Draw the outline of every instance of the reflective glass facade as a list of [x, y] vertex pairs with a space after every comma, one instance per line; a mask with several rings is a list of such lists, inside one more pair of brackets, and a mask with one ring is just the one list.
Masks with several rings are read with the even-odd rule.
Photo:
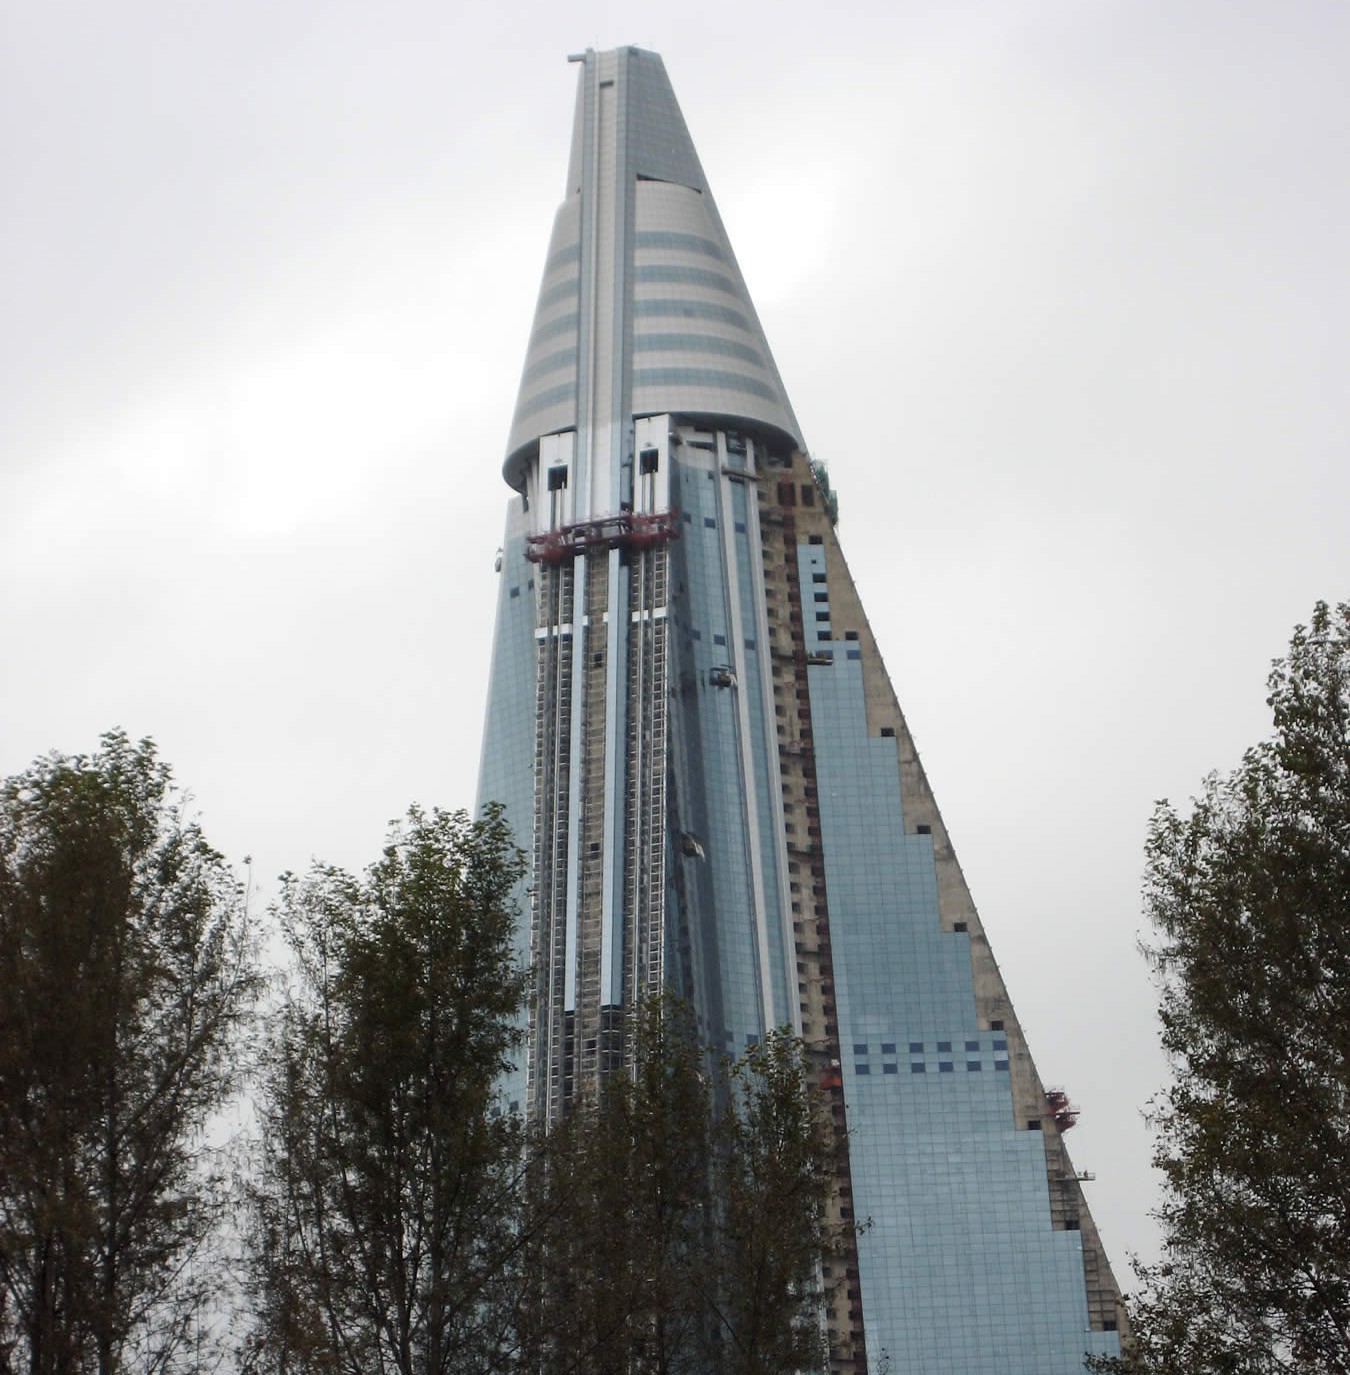
[[832, 1207], [838, 1218], [866, 1223], [853, 1248], [825, 1274], [832, 1368], [951, 1375], [1070, 1375], [1087, 1354], [1118, 1351], [1118, 1293], [1062, 1138], [1070, 1122], [1040, 1082], [860, 604], [774, 364], [658, 57], [630, 49], [584, 57], [566, 198], [556, 222], [504, 469], [511, 486], [479, 796], [502, 802], [530, 859], [518, 948], [534, 972], [525, 1055], [506, 1087], [510, 1103], [548, 1121], [588, 1084], [627, 1065], [626, 1014], [646, 992], [672, 986], [692, 1003], [707, 1041], [733, 1053], [781, 1024], [803, 1036], [840, 1135], [841, 1165]]

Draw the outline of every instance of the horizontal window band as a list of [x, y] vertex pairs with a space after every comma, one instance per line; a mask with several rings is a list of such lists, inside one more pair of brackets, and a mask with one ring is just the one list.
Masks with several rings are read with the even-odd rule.
[[761, 368], [765, 366], [763, 358], [758, 352], [744, 344], [715, 336], [687, 333], [639, 333], [634, 336], [634, 352], [654, 351], [673, 352], [700, 352], [735, 358]]
[[713, 320], [750, 332], [750, 324], [744, 315], [727, 307], [712, 303], [674, 298], [635, 299], [633, 306], [635, 317], [680, 317]]
[[718, 388], [751, 394], [776, 402], [780, 401], [777, 393], [762, 381], [739, 374], [713, 369], [670, 367], [656, 368], [635, 368], [633, 372], [633, 387], [664, 387], [669, 386]]
[[531, 336], [529, 348], [533, 349], [539, 343], [568, 334], [575, 334], [578, 326], [578, 314], [574, 312], [557, 318], [539, 326]]
[[578, 348], [574, 346], [559, 351], [540, 359], [526, 368], [523, 374], [522, 383], [528, 383], [539, 378], [566, 368], [575, 369], [578, 355]]
[[560, 402], [575, 399], [576, 382], [573, 380], [563, 384], [551, 387], [528, 398], [523, 398], [515, 413], [515, 420], [518, 421]]
[[638, 283], [677, 283], [700, 286], [738, 297], [741, 293], [735, 284], [728, 278], [718, 273], [700, 268], [664, 264], [635, 267], [635, 278]]
[[673, 249], [698, 253], [717, 259], [724, 259], [724, 254], [720, 247], [713, 241], [697, 235], [675, 231], [638, 231], [636, 235], [636, 248], [641, 249]]
[[580, 257], [580, 246], [579, 242], [560, 249], [548, 258], [545, 267], [545, 276], [564, 265], [573, 262], [578, 262]]
[[555, 303], [577, 296], [579, 291], [579, 278], [572, 277], [541, 292], [537, 304], [537, 310], [542, 310]]

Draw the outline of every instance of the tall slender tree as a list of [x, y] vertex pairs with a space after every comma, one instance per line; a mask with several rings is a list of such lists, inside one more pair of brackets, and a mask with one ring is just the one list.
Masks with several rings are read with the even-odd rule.
[[521, 1139], [516, 1120], [499, 1112], [495, 1086], [515, 1043], [524, 981], [512, 948], [511, 894], [522, 864], [498, 812], [474, 824], [465, 815], [413, 810], [362, 879], [319, 865], [303, 879], [286, 878], [279, 912], [294, 956], [294, 984], [276, 1023], [262, 1099], [263, 1157], [255, 1195], [251, 1238], [259, 1321], [250, 1352], [256, 1364], [271, 1370], [444, 1375], [505, 1370], [513, 1348]]
[[557, 1375], [705, 1375], [787, 1375], [823, 1369], [820, 1268], [837, 1241], [825, 1217], [833, 1159], [832, 1140], [805, 1072], [800, 1045], [786, 1033], [775, 1033], [735, 1061], [717, 1061], [698, 1042], [686, 1009], [666, 998], [640, 1010], [630, 1031], [635, 1040], [632, 1073], [615, 1076], [536, 1146], [528, 1238], [534, 1284], [522, 1348], [525, 1368]]
[[1155, 814], [1149, 838], [1146, 906], [1157, 934], [1146, 952], [1160, 981], [1162, 1040], [1175, 1076], [1156, 1104], [1157, 1163], [1165, 1179], [1163, 1262], [1141, 1272], [1143, 1290], [1131, 1307], [1137, 1347], [1132, 1357], [1099, 1367], [1183, 1375], [1350, 1375], [1350, 603], [1331, 609], [1322, 602], [1268, 678], [1275, 731], [1228, 776], [1212, 776], [1186, 816], [1163, 803]]
[[225, 1182], [204, 1132], [236, 1088], [240, 1042], [260, 980], [241, 886], [189, 816], [152, 744], [112, 732], [90, 756], [48, 756], [0, 786], [0, 1365], [40, 1375], [175, 1370], [200, 1363], [199, 1336], [207, 1297], [202, 1260], [227, 1204]]

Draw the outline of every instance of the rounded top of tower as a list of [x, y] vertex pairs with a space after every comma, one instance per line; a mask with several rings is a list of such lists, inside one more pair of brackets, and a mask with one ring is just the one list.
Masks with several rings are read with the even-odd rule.
[[542, 435], [590, 426], [628, 424], [633, 416], [668, 413], [716, 419], [803, 447], [800, 432], [660, 57], [637, 47], [582, 55], [566, 194], [555, 220], [508, 444], [504, 476], [516, 488], [523, 487], [523, 468]]

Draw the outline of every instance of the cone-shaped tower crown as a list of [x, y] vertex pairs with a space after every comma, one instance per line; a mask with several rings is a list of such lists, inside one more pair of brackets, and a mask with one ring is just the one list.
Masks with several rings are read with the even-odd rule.
[[519, 488], [523, 465], [542, 435], [575, 429], [592, 466], [617, 468], [631, 449], [625, 438], [634, 416], [665, 413], [724, 419], [801, 448], [800, 432], [660, 57], [633, 47], [582, 56], [565, 200], [557, 212], [508, 445], [504, 476]]

